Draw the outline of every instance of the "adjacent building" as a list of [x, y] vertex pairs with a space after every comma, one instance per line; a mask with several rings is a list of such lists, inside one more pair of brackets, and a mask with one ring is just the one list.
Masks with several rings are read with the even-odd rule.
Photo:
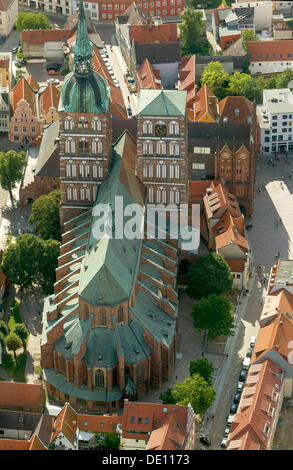
[[[50, 13], [59, 13], [65, 15], [71, 15], [74, 11], [72, 3], [72, 0], [43, 0], [44, 4], [44, 10]], [[32, 0], [30, 0], [31, 2], [32, 4]]]
[[245, 43], [247, 48], [247, 55], [249, 63], [249, 69], [252, 75], [259, 73], [263, 74], [268, 73], [277, 73], [293, 67], [293, 40], [266, 40], [264, 41], [250, 41]]
[[281, 89], [263, 90], [263, 104], [257, 106], [257, 114], [259, 125], [259, 133], [260, 151], [263, 156], [277, 152], [291, 152], [293, 149], [293, 129], [292, 125], [293, 119], [293, 96], [291, 91], [288, 87], [287, 89]]
[[9, 91], [8, 87], [4, 88], [5, 87], [1, 87], [0, 90], [0, 132], [8, 133], [9, 132], [10, 112], [9, 95]]
[[23, 411], [34, 413], [42, 413], [42, 402], [44, 394], [42, 385], [38, 384], [30, 384], [15, 382], [17, 383], [12, 382], [0, 381], [0, 410]]
[[58, 89], [51, 82], [45, 89], [45, 90], [40, 93], [39, 100], [39, 107], [40, 129], [40, 133], [43, 134], [44, 128], [51, 124], [59, 119], [58, 111], [57, 113], [60, 97], [60, 93]]
[[18, 14], [18, 0], [1, 0], [0, 5], [0, 35], [3, 36], [8, 36], [12, 30]]
[[53, 59], [64, 58], [64, 48], [66, 41], [71, 35], [71, 30], [61, 29], [51, 29], [49, 30], [29, 30], [21, 31], [20, 38], [23, 54], [24, 56], [35, 57], [43, 57], [47, 59], [55, 58]]

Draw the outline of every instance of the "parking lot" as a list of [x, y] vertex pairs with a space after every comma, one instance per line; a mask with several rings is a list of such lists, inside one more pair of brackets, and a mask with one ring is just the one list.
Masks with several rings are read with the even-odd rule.
[[[46, 82], [49, 78], [58, 79], [60, 82], [64, 80], [64, 76], [62, 76], [60, 72], [58, 74], [50, 75], [46, 69], [47, 65], [53, 62], [62, 63], [62, 60], [58, 59], [51, 59], [44, 63], [27, 63], [26, 68], [29, 74], [33, 74], [32, 75], [39, 83]], [[61, 70], [64, 68], [62, 66]]]

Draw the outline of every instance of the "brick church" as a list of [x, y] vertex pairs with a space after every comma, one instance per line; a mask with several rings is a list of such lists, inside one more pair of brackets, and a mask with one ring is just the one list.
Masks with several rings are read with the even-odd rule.
[[[142, 210], [138, 224], [143, 235], [145, 228], [144, 214], [147, 201], [176, 204], [188, 202], [186, 92], [176, 91], [142, 94], [138, 118], [142, 131], [137, 143], [129, 131], [125, 130], [112, 144], [112, 123], [109, 111], [109, 91], [103, 78], [92, 70], [92, 45], [88, 37], [82, 1], [80, 6], [76, 41], [74, 45], [74, 70], [66, 76], [59, 104], [59, 144], [62, 242], [58, 264], [54, 293], [45, 299], [43, 314], [43, 329], [41, 347], [41, 363], [48, 393], [61, 402], [70, 402], [76, 409], [106, 411], [118, 409], [125, 398], [137, 399], [152, 386], [160, 388], [162, 381], [171, 378], [176, 356], [178, 305], [177, 275], [180, 241], [155, 237], [151, 240], [144, 237], [115, 239], [114, 213], [106, 220], [111, 229], [97, 237], [96, 226], [99, 219], [95, 210], [99, 204], [115, 205], [115, 196], [122, 196], [124, 204], [138, 204]], [[127, 221], [123, 214], [123, 223]]]

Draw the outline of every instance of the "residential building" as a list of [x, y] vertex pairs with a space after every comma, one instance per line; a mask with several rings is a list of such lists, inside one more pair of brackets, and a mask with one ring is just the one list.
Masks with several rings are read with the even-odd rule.
[[254, 103], [242, 96], [228, 96], [219, 102], [218, 117], [219, 123], [247, 124], [251, 124], [253, 121], [256, 112]]
[[142, 403], [125, 400], [124, 405], [122, 423], [122, 433], [121, 440], [124, 450], [194, 450], [195, 442], [195, 438], [196, 416], [191, 406], [168, 405], [149, 403]]
[[0, 410], [23, 411], [34, 413], [42, 413], [42, 401], [44, 393], [42, 385], [38, 384], [30, 384], [15, 382], [17, 383], [12, 382], [0, 381]]
[[71, 15], [74, 11], [73, 7], [72, 2], [71, 0], [44, 0], [44, 10], [51, 13], [59, 13], [65, 15]]
[[38, 136], [40, 135], [40, 127], [37, 113], [36, 96], [33, 90], [25, 78], [23, 76], [11, 91], [10, 96], [10, 102], [12, 110], [12, 115], [10, 120], [9, 137], [11, 141], [17, 141], [21, 142], [25, 140], [29, 141], [31, 145], [36, 144]]
[[293, 67], [293, 40], [268, 40], [264, 41], [250, 41], [245, 43], [247, 48], [247, 55], [249, 63], [249, 69], [252, 74], [263, 73], [261, 74], [282, 72], [287, 69]]
[[12, 53], [10, 52], [1, 52], [0, 55], [0, 88], [7, 87], [10, 89], [12, 82]]
[[18, 14], [18, 0], [1, 0], [0, 5], [0, 35], [3, 36], [8, 36], [12, 30]]
[[254, 180], [256, 156], [256, 128], [254, 119], [251, 124], [232, 124], [206, 123], [188, 122], [188, 156], [190, 177], [190, 181], [197, 181], [203, 179], [222, 180], [227, 190], [231, 193], [236, 196], [241, 210], [245, 215], [252, 214], [253, 210], [254, 184]]
[[221, 183], [216, 185], [212, 182], [208, 188], [206, 188], [206, 192], [203, 197], [204, 214], [206, 220], [208, 236], [208, 248], [223, 256], [230, 268], [233, 279], [233, 287], [240, 290], [247, 289], [250, 269], [250, 261], [248, 244], [245, 235], [244, 217], [241, 213], [239, 207], [236, 197], [229, 193]]
[[4, 132], [7, 133], [9, 132], [10, 112], [9, 95], [9, 91], [8, 87], [4, 88], [5, 87], [1, 87], [0, 90], [0, 132]]
[[160, 78], [160, 72], [156, 67], [152, 66], [147, 57], [142, 64], [138, 67], [136, 72], [137, 78], [136, 82], [137, 88], [137, 92], [139, 93], [141, 89], [148, 89], [157, 90], [162, 88], [162, 84]]
[[187, 142], [186, 95], [186, 91], [170, 90], [141, 90], [137, 115], [137, 175], [144, 183], [148, 190], [148, 199], [150, 203], [175, 204], [188, 203], [188, 175]]
[[24, 56], [37, 57], [43, 57], [47, 59], [53, 58], [55, 59], [59, 58], [63, 58], [64, 54], [64, 49], [65, 43], [71, 34], [71, 31], [63, 29], [57, 30], [52, 29], [50, 30], [37, 30], [31, 31], [29, 30], [21, 31], [20, 38], [22, 49]]
[[286, 39], [288, 40], [292, 39], [292, 29], [288, 26], [286, 21], [277, 21], [273, 23], [273, 39], [276, 40], [282, 40]]
[[[11, 448], [17, 450], [17, 447], [21, 449], [21, 442], [28, 440], [33, 440], [34, 437], [37, 437], [39, 446], [47, 449], [49, 445], [54, 425], [54, 419], [52, 416], [38, 413], [23, 412], [15, 411], [8, 411], [0, 410], [0, 449], [1, 447], [2, 439], [5, 441], [9, 440], [14, 440], [18, 442], [18, 445]], [[11, 442], [4, 442], [4, 448], [11, 446]], [[26, 449], [29, 450], [31, 446]], [[33, 450], [39, 450], [38, 448]]]
[[39, 106], [40, 128], [40, 133], [43, 134], [44, 128], [51, 124], [59, 119], [58, 111], [58, 107], [60, 98], [60, 93], [58, 89], [51, 82], [41, 93], [39, 97]]
[[79, 430], [78, 439], [78, 445], [79, 449], [91, 449], [97, 447], [97, 435], [99, 435], [99, 441], [102, 442], [108, 434], [113, 435], [115, 432], [119, 437], [119, 441], [122, 430], [122, 416], [114, 415], [102, 415], [102, 416], [86, 414], [78, 414], [78, 426]]
[[20, 7], [22, 5], [37, 9], [44, 9], [44, 0], [19, 0]]
[[[146, 188], [135, 174], [136, 147], [133, 138], [126, 129], [112, 147], [111, 136], [111, 119], [109, 113], [109, 95], [104, 78], [92, 69], [92, 45], [88, 38], [83, 7], [81, 2], [76, 41], [73, 47], [74, 57], [74, 71], [66, 76], [60, 100], [60, 130], [59, 135], [60, 157], [60, 169], [62, 242], [58, 264], [54, 294], [45, 299], [43, 315], [43, 331], [41, 347], [41, 363], [47, 391], [60, 402], [68, 402], [79, 410], [111, 411], [120, 407], [125, 397], [136, 399], [152, 385], [160, 388], [163, 380], [168, 380], [173, 371], [176, 355], [177, 336], [178, 296], [176, 282], [178, 255], [178, 240], [163, 240], [131, 239], [102, 236], [96, 233], [97, 208], [101, 202], [115, 206], [117, 196], [123, 196], [125, 204], [137, 203], [141, 208], [139, 227], [143, 227], [143, 220], [147, 195]], [[114, 223], [113, 229], [119, 229]]]
[[218, 120], [219, 106], [217, 97], [213, 93], [205, 83], [200, 89], [200, 90], [196, 92], [194, 103], [193, 102], [194, 117], [193, 121], [198, 122], [215, 122]]
[[237, 412], [234, 416], [228, 440], [228, 450], [270, 450], [272, 446], [274, 435], [278, 421], [284, 394], [284, 372], [272, 359], [266, 359], [261, 364], [255, 363], [250, 366], [249, 370], [243, 390]]
[[54, 429], [50, 441], [51, 446], [54, 445], [54, 449], [59, 450], [78, 450], [78, 436], [79, 432], [78, 423], [78, 415], [76, 411], [71, 407], [69, 403], [65, 403], [65, 405], [60, 412], [56, 418], [54, 422]]
[[288, 87], [287, 89], [281, 89], [263, 90], [263, 104], [257, 106], [257, 114], [259, 125], [259, 133], [260, 151], [262, 155], [266, 155], [278, 152], [293, 151], [293, 129], [292, 125], [293, 119], [293, 96], [291, 91]]
[[274, 15], [278, 14], [282, 14], [284, 17], [285, 18], [292, 18], [292, 11], [293, 5], [292, 1], [284, 0], [286, 1], [280, 0], [274, 0], [273, 3], [273, 9]]
[[[100, 1], [98, 0], [86, 0], [88, 1], [83, 1], [83, 4], [86, 17], [92, 19], [90, 20], [97, 21], [103, 19], [110, 19], [115, 20], [114, 11], [118, 12], [122, 11], [122, 14], [125, 7], [125, 5], [123, 5], [124, 9], [119, 3], [112, 11], [112, 5], [114, 8], [114, 5], [111, 1], [111, 8], [109, 8], [109, 14], [114, 16], [111, 18], [102, 18], [101, 15], [101, 10], [106, 11], [107, 5], [108, 4], [107, 0], [103, 3], [103, 8]], [[75, 12], [78, 8], [79, 4], [79, 0], [72, 0], [72, 12]]]

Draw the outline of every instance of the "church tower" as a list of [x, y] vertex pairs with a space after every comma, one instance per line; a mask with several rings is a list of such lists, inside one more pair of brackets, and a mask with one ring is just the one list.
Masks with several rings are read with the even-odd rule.
[[61, 205], [60, 213], [61, 225], [68, 220], [91, 208], [93, 205], [98, 187], [108, 174], [112, 143], [111, 117], [109, 111], [109, 98], [110, 92], [103, 77], [92, 70], [92, 61], [93, 45], [89, 40], [82, 0], [80, 1], [76, 41], [73, 46], [74, 62], [74, 70], [65, 77], [59, 105], [60, 129], [59, 137], [60, 153], [60, 171]]

